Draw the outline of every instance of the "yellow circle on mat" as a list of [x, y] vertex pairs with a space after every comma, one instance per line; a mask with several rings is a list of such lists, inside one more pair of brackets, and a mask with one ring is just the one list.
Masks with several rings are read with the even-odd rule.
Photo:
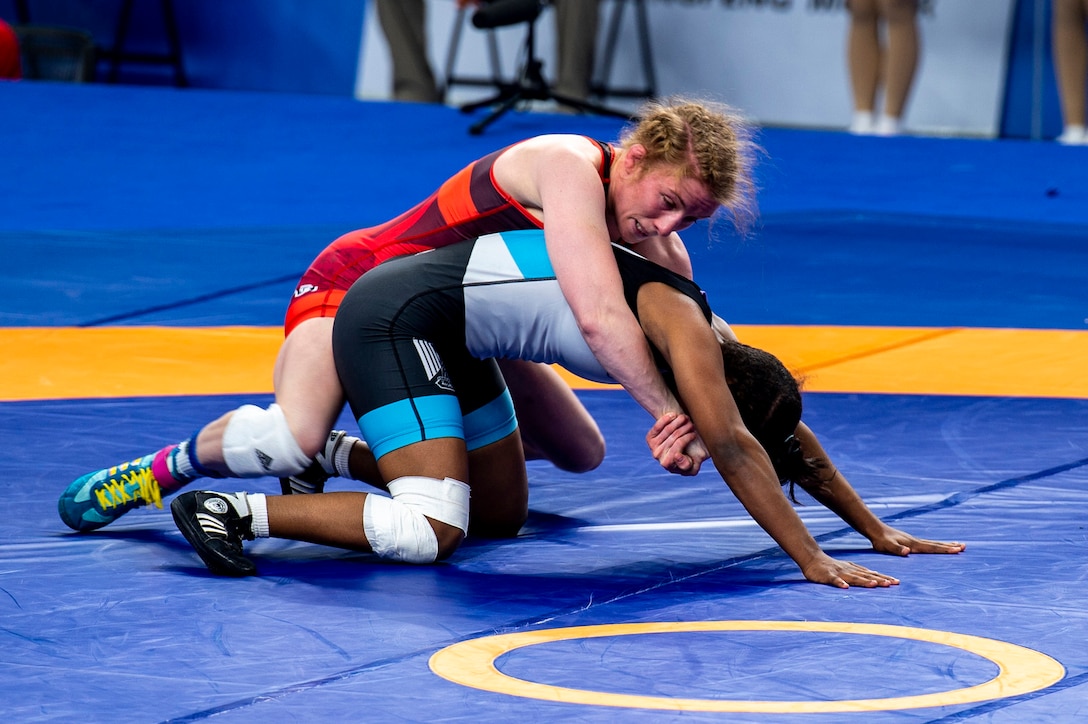
[[[893, 710], [965, 704], [1010, 697], [1043, 689], [1062, 679], [1066, 673], [1061, 663], [1037, 651], [1001, 641], [969, 635], [894, 625], [836, 622], [750, 621], [695, 621], [599, 625], [561, 628], [490, 636], [454, 644], [435, 653], [430, 660], [430, 668], [441, 677], [464, 686], [521, 697], [568, 703], [663, 710], [739, 713], [830, 713]], [[510, 677], [498, 671], [494, 662], [503, 654], [532, 645], [587, 638], [684, 632], [721, 632], [726, 631], [789, 631], [855, 634], [916, 640], [957, 648], [984, 658], [1000, 667], [997, 676], [979, 685], [924, 695], [871, 699], [818, 701], [726, 700], [641, 696], [559, 687]]]

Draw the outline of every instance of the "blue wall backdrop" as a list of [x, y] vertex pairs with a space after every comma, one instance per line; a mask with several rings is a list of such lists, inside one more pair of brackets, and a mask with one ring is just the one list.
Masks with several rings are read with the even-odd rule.
[[1062, 124], [1054, 70], [1050, 32], [1051, 0], [1017, 0], [1011, 40], [1005, 103], [1001, 122], [1001, 136], [1011, 138], [1053, 138], [1061, 133]]
[[[190, 86], [199, 88], [353, 95], [366, 0], [174, 0], [173, 5], [183, 49], [184, 63]], [[122, 0], [24, 0], [31, 24], [78, 27], [91, 32], [99, 48], [112, 48]], [[134, 0], [129, 31], [124, 49], [129, 52], [165, 53], [168, 45], [160, 0]], [[122, 64], [120, 82], [156, 84], [173, 83], [172, 71], [167, 65]], [[0, 17], [14, 24], [19, 20], [16, 0], [0, 0]]]

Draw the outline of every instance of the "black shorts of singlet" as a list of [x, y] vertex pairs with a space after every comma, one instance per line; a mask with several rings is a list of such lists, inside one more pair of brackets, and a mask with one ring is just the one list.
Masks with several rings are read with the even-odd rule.
[[465, 308], [461, 284], [472, 244], [460, 244], [431, 252], [389, 260], [362, 276], [348, 291], [336, 315], [333, 332], [333, 349], [337, 373], [364, 438], [377, 459], [392, 451], [427, 439], [455, 437], [464, 439], [470, 451], [506, 437], [518, 428], [512, 402], [495, 359], [480, 360], [471, 356], [465, 346]]

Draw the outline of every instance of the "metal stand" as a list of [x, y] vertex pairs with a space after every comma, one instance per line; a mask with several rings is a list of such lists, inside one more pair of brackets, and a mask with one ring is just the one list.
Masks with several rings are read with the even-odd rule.
[[491, 97], [462, 106], [462, 112], [469, 113], [490, 106], [497, 106], [489, 115], [469, 128], [470, 135], [480, 135], [490, 125], [523, 101], [545, 101], [552, 100], [579, 111], [612, 117], [628, 119], [632, 116], [629, 112], [613, 109], [605, 106], [555, 93], [542, 74], [543, 62], [536, 56], [535, 45], [535, 24], [540, 15], [539, 10], [528, 22], [524, 49], [526, 61], [515, 82], [501, 84], [498, 93]]

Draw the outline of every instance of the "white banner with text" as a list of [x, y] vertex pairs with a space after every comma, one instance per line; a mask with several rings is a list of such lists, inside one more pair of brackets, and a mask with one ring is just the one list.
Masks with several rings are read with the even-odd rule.
[[[730, 103], [759, 124], [809, 128], [844, 128], [850, 121], [852, 106], [846, 62], [846, 41], [849, 19], [844, 0], [645, 0], [658, 95], [699, 95]], [[906, 130], [916, 133], [996, 136], [999, 126], [1014, 0], [921, 0], [918, 20], [922, 41], [920, 61], [905, 119]], [[644, 87], [635, 0], [602, 0], [599, 55], [614, 12], [621, 21], [610, 77], [602, 80], [610, 87]], [[390, 74], [388, 50], [371, 3], [367, 10], [356, 84], [356, 98], [389, 98]], [[446, 75], [457, 10], [454, 0], [428, 0], [426, 8], [431, 61], [440, 82]], [[453, 70], [460, 77], [491, 77], [492, 71], [487, 33], [472, 27], [466, 11]], [[497, 30], [501, 71], [509, 78], [524, 58], [524, 25]], [[547, 77], [554, 66], [554, 16], [547, 9], [537, 22], [536, 49]], [[482, 98], [494, 89], [453, 85], [447, 99], [454, 104]], [[637, 100], [605, 97], [606, 104], [627, 109]]]

